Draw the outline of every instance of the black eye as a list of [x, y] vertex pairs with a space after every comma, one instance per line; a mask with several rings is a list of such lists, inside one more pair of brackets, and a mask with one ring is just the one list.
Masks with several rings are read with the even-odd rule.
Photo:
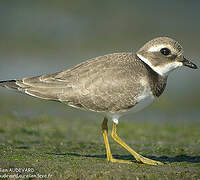
[[167, 48], [162, 48], [160, 51], [162, 54], [166, 56], [170, 54], [172, 52]]

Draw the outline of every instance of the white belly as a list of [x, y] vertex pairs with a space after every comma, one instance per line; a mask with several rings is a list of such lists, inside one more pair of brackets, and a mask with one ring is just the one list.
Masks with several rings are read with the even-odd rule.
[[147, 83], [143, 81], [141, 82], [144, 86], [144, 90], [136, 97], [137, 104], [128, 110], [119, 112], [111, 113], [111, 112], [106, 114], [107, 116], [108, 117], [112, 119], [115, 123], [118, 123], [118, 119], [122, 116], [130, 113], [134, 113], [139, 111], [143, 109], [151, 104], [152, 104], [155, 99], [155, 98], [152, 93], [151, 90], [151, 89], [147, 84]]
[[151, 104], [152, 104], [155, 99], [155, 97], [151, 94], [153, 93], [148, 93], [150, 94], [146, 94], [143, 96], [138, 98], [141, 99], [137, 101], [139, 102], [133, 107], [126, 112], [128, 113], [134, 113], [139, 111], [143, 109]]
[[155, 98], [152, 93], [151, 89], [149, 85], [145, 79], [141, 79], [140, 82], [141, 84], [144, 88], [142, 92], [136, 97], [137, 104], [128, 111], [127, 113], [129, 113], [129, 111], [134, 113], [135, 112], [139, 111], [150, 105], [155, 99]]

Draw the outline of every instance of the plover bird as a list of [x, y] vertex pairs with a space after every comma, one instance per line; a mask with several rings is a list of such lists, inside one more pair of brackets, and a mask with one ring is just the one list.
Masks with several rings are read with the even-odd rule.
[[43, 75], [35, 77], [4, 81], [0, 81], [0, 86], [15, 90], [35, 97], [50, 100], [54, 100], [65, 103], [72, 107], [98, 112], [104, 115], [104, 119], [102, 125], [102, 132], [104, 139], [108, 161], [123, 163], [132, 163], [132, 161], [113, 158], [110, 148], [108, 137], [108, 131], [107, 122], [110, 118], [113, 122], [113, 126], [111, 134], [112, 138], [133, 155], [138, 162], [153, 165], [162, 165], [163, 163], [158, 161], [152, 160], [142, 156], [137, 153], [123, 141], [120, 138], [117, 133], [117, 127], [119, 118], [127, 113], [136, 112], [144, 108], [149, 105], [161, 95], [164, 91], [169, 73], [175, 69], [182, 66], [187, 66], [194, 69], [198, 69], [195, 64], [184, 58], [183, 54], [183, 50], [180, 44], [176, 41], [167, 37], [159, 37], [148, 42], [140, 49], [135, 53], [114, 53], [90, 59], [67, 70], [49, 75]]

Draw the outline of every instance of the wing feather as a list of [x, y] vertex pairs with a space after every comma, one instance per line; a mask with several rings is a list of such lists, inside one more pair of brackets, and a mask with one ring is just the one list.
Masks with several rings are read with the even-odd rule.
[[0, 85], [9, 88], [14, 89], [27, 94], [33, 96], [44, 99], [55, 100], [68, 103], [70, 106], [86, 109], [97, 111], [116, 111], [130, 107], [134, 106], [136, 103], [135, 99], [136, 93], [139, 89], [138, 83], [139, 83], [141, 76], [138, 72], [143, 70], [142, 64], [138, 60], [133, 53], [115, 53], [91, 59], [80, 64], [68, 70], [52, 74], [16, 80], [0, 82]]

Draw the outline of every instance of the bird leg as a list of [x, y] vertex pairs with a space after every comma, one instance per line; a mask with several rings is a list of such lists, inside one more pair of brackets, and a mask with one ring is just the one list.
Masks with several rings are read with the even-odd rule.
[[127, 163], [129, 164], [133, 162], [126, 160], [121, 160], [113, 158], [110, 148], [108, 137], [108, 128], [107, 124], [108, 120], [107, 118], [104, 118], [104, 120], [102, 124], [102, 132], [104, 139], [106, 150], [107, 156], [107, 160], [111, 162]]
[[163, 163], [158, 161], [152, 160], [142, 156], [141, 155], [137, 153], [131, 148], [123, 141], [121, 139], [118, 135], [117, 132], [117, 124], [115, 123], [113, 123], [113, 128], [111, 134], [112, 138], [123, 147], [132, 154], [137, 161], [141, 163], [152, 165], [163, 165]]

